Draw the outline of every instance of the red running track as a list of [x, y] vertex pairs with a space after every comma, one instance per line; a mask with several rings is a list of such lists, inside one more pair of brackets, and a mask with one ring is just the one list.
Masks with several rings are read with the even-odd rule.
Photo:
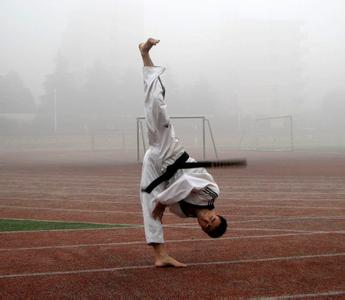
[[249, 298], [254, 297], [345, 298], [344, 268], [345, 262], [345, 157], [341, 155], [265, 154], [250, 154], [248, 168], [244, 170], [221, 169], [212, 171], [223, 192], [217, 203], [217, 209], [230, 219], [230, 230], [222, 239], [211, 240], [201, 232], [194, 219], [180, 219], [170, 214], [165, 217], [165, 236], [170, 254], [189, 265], [186, 269], [157, 269], [152, 266], [152, 251], [145, 243], [138, 194], [140, 166], [135, 164], [119, 165], [105, 164], [98, 152], [88, 165], [80, 157], [76, 163], [63, 163], [38, 157], [33, 154], [22, 154], [17, 161], [14, 155], [0, 154], [3, 163], [0, 175], [0, 218], [13, 218], [134, 224], [138, 227], [89, 230], [65, 230], [32, 232], [0, 233], [0, 299], [85, 298], [91, 299], [138, 298], [162, 299], [167, 298]]

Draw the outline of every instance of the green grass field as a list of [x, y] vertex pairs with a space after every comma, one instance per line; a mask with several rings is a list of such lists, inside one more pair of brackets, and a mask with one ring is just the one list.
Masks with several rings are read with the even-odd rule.
[[133, 226], [134, 225], [122, 224], [105, 224], [83, 223], [57, 222], [53, 221], [46, 221], [26, 220], [0, 219], [0, 231], [27, 231], [46, 230], [50, 230], [73, 229], [78, 229], [101, 228], [125, 227]]

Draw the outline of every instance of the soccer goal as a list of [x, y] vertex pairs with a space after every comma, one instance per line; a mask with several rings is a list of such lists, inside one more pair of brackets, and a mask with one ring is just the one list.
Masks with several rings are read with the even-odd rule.
[[[208, 133], [213, 147], [214, 155], [218, 160], [218, 154], [214, 138], [210, 121], [204, 116], [174, 116], [169, 118], [174, 121], [174, 127], [181, 142], [188, 148], [193, 148], [202, 149], [202, 156], [205, 160], [207, 150], [206, 148], [207, 144], [206, 139], [207, 131]], [[136, 117], [136, 127], [137, 149], [137, 160], [140, 161], [141, 155], [142, 149], [144, 154], [145, 150], [146, 151], [148, 143], [145, 122], [145, 117]]]
[[256, 150], [259, 151], [293, 151], [294, 149], [293, 119], [291, 115], [287, 115], [283, 116], [278, 116], [262, 118], [257, 118], [255, 121], [255, 128]]

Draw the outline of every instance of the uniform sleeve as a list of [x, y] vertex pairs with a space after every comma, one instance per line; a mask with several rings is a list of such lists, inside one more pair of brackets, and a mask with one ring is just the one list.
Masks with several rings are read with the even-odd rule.
[[165, 205], [170, 206], [186, 198], [193, 192], [197, 192], [205, 187], [211, 183], [207, 180], [187, 175], [188, 174], [183, 174], [180, 178], [175, 181], [166, 189], [160, 193], [156, 196], [155, 200]]

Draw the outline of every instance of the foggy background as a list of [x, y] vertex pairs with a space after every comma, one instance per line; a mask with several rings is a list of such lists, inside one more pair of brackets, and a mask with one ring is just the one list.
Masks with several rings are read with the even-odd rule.
[[[143, 1], [125, 0], [61, 0], [57, 1], [35, 0], [0, 0], [0, 150], [51, 150], [56, 149], [89, 150], [115, 149], [136, 154], [136, 118], [143, 115], [142, 64], [137, 45], [149, 37], [160, 38], [160, 44], [152, 50], [153, 62], [168, 68], [162, 77], [167, 90], [168, 109], [171, 116], [204, 116], [210, 121], [217, 149], [296, 150], [316, 149], [338, 151], [345, 149], [345, 36], [344, 1], [294, 0], [236, 0]], [[202, 120], [175, 120], [176, 131], [185, 146], [201, 150], [202, 141]], [[208, 127], [206, 127], [207, 148], [212, 149]]]

